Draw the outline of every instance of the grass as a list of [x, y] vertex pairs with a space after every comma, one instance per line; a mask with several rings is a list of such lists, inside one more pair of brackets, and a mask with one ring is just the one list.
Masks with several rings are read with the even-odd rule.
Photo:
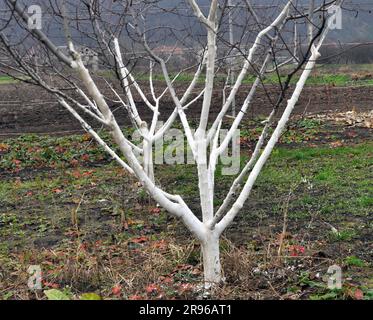
[[[199, 246], [182, 227], [180, 222], [168, 217], [164, 211], [159, 209], [142, 188], [135, 181], [109, 160], [87, 136], [54, 137], [28, 135], [15, 139], [4, 140], [0, 145], [1, 166], [0, 201], [0, 297], [8, 299], [31, 299], [37, 296], [26, 288], [28, 265], [41, 265], [45, 274], [43, 289], [58, 289], [71, 299], [81, 299], [83, 294], [94, 293], [105, 299], [149, 299], [182, 298], [195, 299], [198, 295], [196, 289], [201, 280], [201, 271]], [[372, 189], [369, 174], [372, 164], [373, 143], [369, 141], [336, 147], [327, 145], [309, 146], [321, 129], [318, 123], [304, 120], [297, 134], [295, 129], [283, 137], [281, 146], [275, 150], [260, 176], [240, 216], [227, 232], [221, 243], [223, 264], [228, 282], [214, 294], [218, 298], [243, 298], [260, 299], [278, 297], [294, 299], [355, 299], [362, 292], [365, 299], [371, 297], [371, 282], [368, 241], [373, 226], [368, 221], [372, 205], [371, 199]], [[197, 215], [199, 206], [194, 166], [185, 165], [171, 166], [157, 167], [158, 182], [169, 191], [181, 194]], [[329, 290], [321, 276], [332, 263], [347, 267], [346, 277], [352, 277], [354, 282], [345, 281], [343, 289], [339, 291]], [[288, 207], [288, 235], [284, 243], [284, 256], [279, 264], [277, 254], [279, 235], [282, 229], [284, 208], [291, 189], [291, 198]], [[216, 205], [223, 198], [233, 177], [218, 175], [216, 182]], [[250, 141], [260, 132], [248, 130], [242, 137]], [[37, 297], [45, 299], [50, 292], [39, 292]], [[242, 149], [243, 163], [247, 149]], [[77, 215], [72, 224], [72, 213]]]
[[[9, 76], [0, 76], [0, 85], [5, 84], [3, 85], [7, 84], [11, 84], [19, 82], [21, 80], [17, 80]], [[18, 78], [22, 79], [26, 79], [28, 77], [24, 76], [21, 76]]]
[[[356, 79], [350, 74], [321, 74], [313, 73], [309, 78], [306, 85], [313, 85], [317, 86], [324, 85], [340, 86], [363, 85], [369, 86], [373, 85], [373, 79]], [[263, 80], [263, 84], [272, 84], [277, 85], [279, 81], [277, 74], [269, 74]], [[178, 76], [176, 82], [191, 82], [193, 78], [193, 74], [183, 74]], [[243, 81], [243, 83], [249, 85], [253, 84], [256, 78], [254, 75], [248, 75]], [[225, 75], [217, 75], [216, 80], [220, 82], [225, 82]], [[164, 81], [164, 77], [161, 75], [156, 75], [153, 80], [160, 81]], [[294, 76], [290, 83], [295, 84], [299, 80], [299, 76]], [[139, 76], [138, 79], [143, 81], [147, 81], [147, 76]], [[288, 76], [284, 75], [280, 77], [282, 83], [284, 83], [287, 77]], [[205, 80], [203, 76], [199, 80], [200, 83], [204, 83]]]
[[[364, 65], [319, 65], [309, 78], [306, 85], [324, 86], [327, 85], [342, 87], [347, 86], [373, 86], [373, 65], [369, 64]], [[176, 83], [183, 83], [192, 81], [194, 74], [190, 73], [180, 73], [177, 78]], [[279, 81], [277, 73], [273, 73], [267, 75], [263, 82], [265, 84], [272, 84], [277, 85]], [[0, 84], [7, 84], [17, 82], [17, 81], [8, 76], [0, 76]], [[249, 85], [253, 84], [256, 78], [255, 75], [248, 75], [243, 81], [243, 83]], [[148, 81], [150, 75], [139, 73], [135, 78], [139, 81]], [[164, 76], [160, 73], [153, 75], [153, 81], [164, 81]], [[101, 71], [100, 75], [110, 78], [115, 77], [111, 71]], [[218, 74], [216, 77], [216, 81], [224, 83], [226, 80], [226, 76], [222, 74]], [[298, 74], [291, 79], [291, 84], [295, 84], [300, 79]], [[203, 73], [198, 81], [201, 85], [205, 80]], [[286, 74], [285, 73], [280, 78], [283, 83], [286, 79]], [[176, 74], [170, 74], [171, 78], [175, 78]]]
[[358, 267], [362, 267], [366, 266], [366, 262], [365, 262], [362, 260], [355, 256], [349, 256], [345, 258], [345, 264], [349, 266]]
[[0, 76], [0, 85], [3, 84], [9, 84], [17, 82], [17, 81], [8, 76]]
[[[369, 198], [366, 196], [372, 192], [372, 187], [367, 185], [367, 175], [372, 165], [373, 144], [369, 143], [355, 146], [347, 146], [333, 149], [327, 148], [278, 149], [274, 154], [267, 168], [263, 173], [259, 180], [262, 185], [269, 185], [274, 183], [274, 178], [278, 181], [283, 181], [283, 189], [293, 181], [300, 181], [302, 177], [306, 177], [311, 185], [308, 194], [303, 195], [300, 199], [292, 202], [291, 208], [294, 215], [298, 212], [304, 211], [304, 204], [313, 206], [325, 214], [330, 214], [337, 218], [341, 215], [350, 214], [368, 216], [371, 209]], [[319, 190], [317, 196], [312, 197], [315, 190]]]
[[[369, 86], [373, 85], [373, 65], [350, 65], [346, 66], [336, 65], [319, 65], [311, 75], [307, 81], [307, 85], [322, 86], [326, 85], [342, 87], [345, 86]], [[192, 81], [194, 74], [190, 73], [180, 73], [176, 79], [176, 83], [183, 83]], [[263, 81], [264, 84], [272, 84], [277, 85], [279, 81], [278, 75], [276, 73], [267, 74]], [[255, 74], [249, 74], [244, 78], [243, 83], [249, 85], [253, 84], [256, 78]], [[135, 78], [139, 81], [148, 81], [149, 75], [140, 73]], [[216, 74], [216, 81], [224, 83], [227, 77], [223, 74]], [[153, 75], [153, 81], [164, 81], [164, 76], [160, 73]], [[288, 74], [284, 71], [280, 78], [281, 82], [285, 82]], [[291, 82], [294, 86], [299, 79], [299, 74], [292, 78]], [[114, 75], [109, 72], [101, 72], [101, 74], [107, 77], [113, 77]], [[197, 82], [204, 83], [205, 79], [204, 74], [202, 74]], [[175, 78], [176, 74], [170, 74], [171, 78]]]

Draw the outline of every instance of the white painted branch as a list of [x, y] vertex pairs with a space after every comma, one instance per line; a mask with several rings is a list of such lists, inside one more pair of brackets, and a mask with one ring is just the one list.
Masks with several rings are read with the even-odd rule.
[[247, 7], [249, 11], [253, 16], [257, 24], [260, 25], [260, 20], [253, 7], [250, 0], [245, 0]]
[[88, 97], [84, 92], [84, 91], [77, 87], [77, 91], [79, 95], [81, 95], [88, 104], [99, 116], [99, 117], [103, 118], [103, 116], [99, 109], [97, 107]]
[[[133, 152], [131, 146], [127, 143], [125, 138], [110, 110], [105, 100], [90, 76], [88, 71], [80, 60], [77, 61], [79, 74], [88, 91], [100, 110], [107, 119], [110, 119], [111, 132], [115, 141], [128, 161], [128, 165], [132, 168], [136, 176], [152, 197], [156, 201], [171, 214], [181, 219], [187, 227], [197, 238], [201, 240], [205, 238], [206, 228], [202, 223], [190, 210], [185, 203], [181, 204], [179, 203], [175, 204], [166, 196], [162, 190], [157, 187], [141, 166]], [[168, 76], [167, 70], [164, 70], [170, 89], [171, 94], [174, 95], [175, 100], [179, 102], [179, 106], [180, 108], [180, 103], [177, 98], [172, 86], [169, 82], [170, 80]], [[162, 65], [163, 69], [166, 66]], [[180, 109], [177, 110], [180, 114]]]
[[148, 107], [148, 108], [154, 112], [155, 108], [153, 104], [150, 103], [146, 96], [137, 82], [133, 76], [128, 70], [129, 69], [125, 68], [125, 72], [128, 74], [130, 81], [131, 79], [131, 84], [129, 85], [133, 85], [141, 97], [142, 99]]
[[[219, 156], [225, 151], [233, 137], [249, 107], [253, 99], [257, 89], [262, 80], [265, 73], [266, 73], [267, 67], [271, 57], [271, 51], [269, 50], [262, 64], [262, 66], [250, 90], [250, 91], [243, 104], [240, 111], [235, 118], [233, 123], [227, 134], [221, 143], [218, 149], [213, 148], [211, 154], [211, 161], [216, 161]], [[286, 19], [284, 19], [281, 24], [277, 28], [277, 34], [273, 38], [272, 42], [272, 46], [275, 46], [279, 38], [279, 36], [284, 27], [286, 23]], [[219, 128], [216, 132], [219, 133]]]
[[206, 51], [205, 51], [201, 60], [200, 64], [199, 64], [197, 69], [191, 82], [180, 101], [181, 104], [184, 105], [193, 91], [198, 81], [203, 70], [204, 65], [205, 63], [204, 62], [206, 58]]
[[298, 54], [298, 45], [299, 47], [298, 40], [298, 24], [296, 19], [294, 22], [294, 45], [293, 56], [294, 62], [298, 62], [299, 61]]
[[128, 79], [129, 75], [128, 71], [125, 67], [123, 61], [120, 49], [119, 43], [117, 38], [114, 38], [113, 42], [114, 44], [114, 55], [116, 60], [123, 85], [129, 103], [130, 111], [131, 109], [130, 115], [134, 120], [139, 127], [141, 126], [142, 122], [142, 121], [137, 109], [136, 104], [133, 98]]
[[[154, 136], [155, 132], [159, 117], [159, 101], [158, 99], [154, 102], [156, 103], [155, 108], [155, 113], [154, 111], [151, 127], [149, 133], [153, 138]], [[152, 138], [150, 139], [151, 141], [152, 139]]]
[[153, 74], [154, 62], [152, 61], [150, 61], [149, 72], [149, 81], [150, 89], [152, 96], [152, 97], [155, 102], [157, 101], [157, 96], [156, 98], [155, 91], [153, 81]]
[[213, 92], [215, 75], [215, 68], [217, 52], [216, 39], [217, 41], [216, 28], [216, 19], [210, 22], [213, 23], [213, 28], [208, 28], [207, 32], [208, 32], [207, 38], [208, 38], [207, 46], [206, 69], [206, 76], [204, 96], [202, 106], [202, 110], [200, 116], [200, 121], [199, 126], [196, 132], [196, 136], [201, 135], [206, 131], [209, 115]]
[[[29, 31], [34, 34], [40, 41], [42, 43], [58, 58], [64, 63], [68, 65], [69, 67], [74, 68], [76, 67], [74, 60], [64, 54], [42, 31], [36, 28], [33, 29]], [[25, 9], [21, 7], [20, 2], [21, 1], [14, 0], [6, 0], [8, 3], [17, 13], [22, 19], [25, 23], [26, 25], [29, 23], [30, 17]]]
[[252, 169], [256, 162], [260, 154], [261, 149], [263, 145], [268, 134], [269, 129], [271, 126], [273, 119], [275, 115], [275, 110], [273, 110], [267, 120], [264, 128], [253, 152], [250, 159], [243, 169], [238, 177], [234, 181], [226, 197], [223, 202], [223, 203], [217, 211], [212, 221], [208, 225], [209, 229], [214, 229], [216, 225], [227, 211], [231, 203], [233, 198], [239, 190], [243, 181], [246, 176]]
[[188, 228], [198, 239], [203, 239], [205, 232], [205, 228], [202, 223], [190, 210], [186, 205], [176, 204], [172, 202], [169, 198], [165, 196], [162, 190], [158, 188], [146, 173], [134, 154], [131, 146], [127, 143], [122, 131], [121, 130], [111, 112], [105, 100], [90, 76], [89, 72], [85, 67], [80, 59], [77, 61], [78, 69], [77, 69], [82, 81], [93, 98], [101, 112], [102, 112], [106, 119], [110, 119], [109, 124], [111, 128], [111, 133], [115, 141], [126, 158], [129, 166], [134, 172], [136, 176], [152, 197], [156, 201], [171, 214], [183, 220], [184, 223]]
[[76, 103], [77, 107], [78, 107], [84, 112], [93, 118], [100, 123], [106, 126], [109, 123], [106, 120], [92, 112], [85, 106], [77, 102]]
[[288, 1], [288, 2], [283, 9], [277, 18], [267, 27], [260, 32], [256, 38], [254, 43], [249, 52], [248, 56], [240, 73], [237, 78], [236, 82], [231, 91], [226, 101], [221, 110], [210, 129], [208, 133], [208, 140], [211, 141], [212, 137], [215, 133], [216, 128], [221, 120], [223, 119], [238, 91], [246, 75], [253, 60], [255, 54], [260, 45], [263, 38], [267, 34], [284, 22], [288, 15], [289, 9], [293, 1]]
[[195, 0], [188, 0], [188, 1], [196, 16], [200, 21], [208, 26], [210, 26], [210, 23], [208, 19], [202, 12], [199, 6], [196, 2]]
[[245, 100], [241, 109], [236, 116], [231, 127], [221, 143], [217, 150], [211, 154], [216, 158], [218, 157], [225, 151], [233, 137], [248, 109], [253, 99], [257, 89], [261, 82], [271, 55], [268, 53], [263, 63], [263, 65], [246, 99]]
[[134, 174], [134, 171], [107, 145], [102, 139], [82, 117], [63, 99], [59, 99], [59, 103], [69, 111], [79, 122], [84, 129], [97, 141], [100, 146], [104, 148], [104, 150], [112, 156], [119, 164], [122, 167], [132, 175]]
[[[204, 54], [198, 67], [190, 84], [185, 92], [183, 96], [180, 100], [180, 104], [182, 105], [183, 110], [187, 109], [187, 108], [198, 100], [203, 95], [204, 91], [204, 88], [203, 90], [198, 96], [188, 103], [186, 105], [186, 102], [193, 91], [199, 79], [202, 72], [206, 53], [205, 51]], [[175, 109], [166, 122], [155, 134], [153, 138], [154, 141], [156, 141], [162, 137], [163, 137], [164, 133], [170, 128], [176, 119], [178, 114], [178, 107], [175, 107]], [[159, 97], [160, 98], [161, 98], [163, 94]]]
[[168, 73], [167, 68], [163, 60], [157, 57], [158, 58], [161, 65], [162, 71], [170, 93], [175, 104], [177, 109], [178, 114], [180, 118], [185, 133], [187, 138], [188, 143], [193, 153], [194, 154], [195, 154], [196, 144], [190, 127], [182, 105], [176, 94], [175, 90], [172, 84]]
[[308, 15], [307, 32], [307, 44], [309, 45], [311, 44], [313, 39], [314, 23], [314, 18], [313, 20], [314, 15], [315, 5], [315, 0], [309, 0], [309, 11]]
[[[320, 55], [318, 50], [319, 46], [317, 47], [313, 46], [311, 56], [300, 78], [292, 95], [291, 99], [288, 100], [287, 106], [275, 130], [263, 152], [259, 158], [249, 176], [241, 193], [236, 201], [226, 215], [216, 226], [219, 233], [222, 233], [233, 220], [241, 209], [247, 199], [258, 176], [269, 157], [273, 149], [285, 128], [292, 112], [297, 102], [305, 84], [315, 65]], [[319, 44], [320, 46], [325, 37], [323, 35]]]
[[205, 89], [203, 89], [197, 96], [183, 107], [184, 110], [187, 109], [196, 102], [202, 97], [205, 91]]

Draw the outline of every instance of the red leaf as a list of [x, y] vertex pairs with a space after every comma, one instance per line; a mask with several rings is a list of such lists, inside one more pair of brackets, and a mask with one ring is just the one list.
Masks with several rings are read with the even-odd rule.
[[164, 240], [160, 240], [158, 241], [154, 241], [151, 246], [156, 249], [164, 250], [167, 249], [168, 245], [166, 241]]
[[305, 247], [304, 246], [296, 245], [292, 245], [290, 246], [289, 247], [289, 251], [291, 256], [295, 257], [301, 255], [303, 255], [305, 251]]
[[354, 293], [354, 298], [357, 300], [363, 300], [364, 298], [364, 294], [362, 290], [358, 289], [356, 289]]
[[61, 154], [65, 152], [65, 148], [61, 147], [62, 146], [57, 146], [55, 149], [56, 152]]
[[87, 171], [82, 174], [82, 176], [87, 177], [92, 175], [94, 171], [92, 169], [91, 171]]
[[139, 295], [133, 295], [129, 297], [129, 300], [145, 300], [145, 298]]
[[70, 161], [70, 164], [75, 167], [76, 166], [79, 164], [79, 161], [75, 159], [74, 159]]
[[0, 152], [7, 152], [10, 148], [10, 146], [6, 144], [0, 143]]
[[329, 144], [331, 148], [336, 148], [344, 146], [342, 145], [344, 144], [340, 141], [334, 141], [336, 142], [332, 142]]
[[159, 286], [155, 284], [151, 284], [147, 286], [146, 291], [149, 295], [150, 294], [158, 293], [160, 290]]
[[159, 281], [163, 282], [165, 284], [169, 285], [173, 283], [174, 282], [173, 278], [168, 276], [166, 277], [161, 276], [160, 278], [159, 276]]
[[182, 294], [187, 293], [185, 292], [190, 292], [194, 290], [194, 286], [192, 284], [188, 283], [184, 283], [179, 286], [179, 293]]
[[45, 281], [43, 281], [43, 285], [46, 287], [52, 288], [56, 289], [59, 288], [59, 285], [56, 283], [49, 282]]
[[139, 243], [144, 243], [149, 241], [149, 239], [145, 236], [141, 236], [143, 237], [139, 237], [131, 239], [131, 242], [141, 244]]
[[161, 209], [156, 207], [157, 208], [151, 208], [150, 211], [151, 214], [159, 214], [161, 211]]
[[78, 179], [82, 177], [82, 175], [78, 170], [74, 170], [76, 171], [73, 171], [72, 176], [73, 174], [73, 177]]
[[113, 295], [120, 296], [122, 291], [122, 287], [119, 285], [117, 285], [113, 287], [112, 290]]

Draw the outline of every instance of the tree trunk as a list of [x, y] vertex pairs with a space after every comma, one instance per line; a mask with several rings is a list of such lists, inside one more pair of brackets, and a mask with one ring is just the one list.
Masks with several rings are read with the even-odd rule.
[[153, 183], [155, 180], [154, 176], [153, 157], [153, 147], [152, 143], [148, 142], [149, 141], [144, 140], [143, 145], [143, 149], [144, 157], [143, 164], [144, 170], [146, 174]]
[[206, 289], [210, 289], [212, 286], [217, 285], [222, 281], [222, 275], [220, 259], [219, 237], [211, 232], [202, 243], [203, 266], [204, 272], [204, 280]]

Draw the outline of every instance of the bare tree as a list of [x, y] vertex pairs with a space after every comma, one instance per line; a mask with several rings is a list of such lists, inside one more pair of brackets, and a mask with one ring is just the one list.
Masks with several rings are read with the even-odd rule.
[[[233, 37], [227, 37], [226, 1], [211, 0], [208, 7], [201, 6], [194, 0], [188, 0], [166, 8], [156, 1], [127, 1], [81, 0], [81, 2], [45, 0], [52, 19], [48, 26], [61, 25], [65, 46], [58, 45], [55, 35], [45, 29], [33, 28], [26, 3], [15, 0], [5, 0], [6, 6], [1, 12], [0, 29], [1, 54], [7, 56], [11, 62], [0, 62], [0, 69], [11, 76], [40, 87], [52, 94], [80, 123], [85, 130], [113, 157], [124, 170], [138, 179], [151, 197], [171, 215], [181, 220], [192, 234], [201, 242], [203, 256], [204, 280], [207, 287], [222, 281], [222, 270], [220, 261], [219, 238], [237, 216], [249, 197], [255, 182], [284, 130], [302, 91], [320, 55], [319, 50], [331, 28], [329, 7], [343, 4], [339, 0], [324, 2], [318, 5], [311, 1], [311, 8], [302, 8], [297, 1], [287, 1], [262, 13], [248, 0], [240, 1], [242, 23], [240, 36], [231, 44]], [[266, 88], [265, 76], [271, 72], [278, 75], [276, 97], [267, 95], [272, 107], [251, 157], [238, 174], [220, 207], [215, 204], [215, 178], [220, 156], [226, 151], [254, 100], [258, 87]], [[197, 167], [201, 217], [189, 207], [180, 195], [172, 194], [159, 186], [154, 173], [153, 145], [172, 128], [176, 121], [180, 121]], [[216, 116], [211, 114], [214, 91], [221, 86], [217, 75], [225, 73], [225, 63], [238, 56], [241, 66], [232, 86], [222, 88], [226, 93]], [[84, 63], [81, 45], [93, 47], [99, 54], [101, 67], [114, 71], [116, 81], [90, 71]], [[111, 102], [126, 110], [130, 125], [141, 137], [141, 145], [137, 145], [125, 135], [112, 110]], [[176, 75], [169, 72], [176, 67], [170, 61], [180, 47], [189, 48], [196, 58], [194, 64], [180, 67]], [[163, 14], [175, 17], [187, 17], [183, 26], [171, 26], [162, 22], [156, 27], [150, 18]], [[108, 131], [121, 153], [116, 153], [91, 124], [99, 124]], [[160, 128], [156, 124], [163, 114], [162, 105], [166, 98], [172, 101], [174, 109]], [[194, 129], [187, 115], [188, 108], [201, 102], [199, 120]], [[181, 73], [193, 73], [192, 79], [182, 92], [174, 86]], [[245, 93], [242, 84], [249, 73], [256, 77], [249, 91]], [[297, 57], [297, 48], [302, 31], [307, 50]], [[234, 101], [238, 112], [231, 122], [225, 120]], [[137, 76], [148, 72], [147, 91]], [[164, 81], [155, 85], [154, 73], [161, 73]], [[238, 107], [236, 97], [240, 93], [247, 97]], [[219, 140], [222, 128], [228, 125], [228, 134]], [[144, 121], [144, 112], [151, 114], [150, 121]], [[297, 79], [295, 87], [289, 85], [295, 75]], [[33, 49], [33, 59], [29, 58], [29, 49]], [[163, 40], [166, 46], [161, 50], [159, 45]], [[299, 27], [302, 23], [308, 27], [303, 30]], [[139, 109], [140, 102], [147, 110]], [[204, 78], [203, 88], [198, 84]], [[227, 20], [233, 21], [230, 12]], [[320, 19], [314, 19], [316, 12]], [[285, 79], [279, 75], [285, 72]], [[83, 39], [79, 46], [78, 39]], [[232, 79], [228, 72], [227, 79]]]

